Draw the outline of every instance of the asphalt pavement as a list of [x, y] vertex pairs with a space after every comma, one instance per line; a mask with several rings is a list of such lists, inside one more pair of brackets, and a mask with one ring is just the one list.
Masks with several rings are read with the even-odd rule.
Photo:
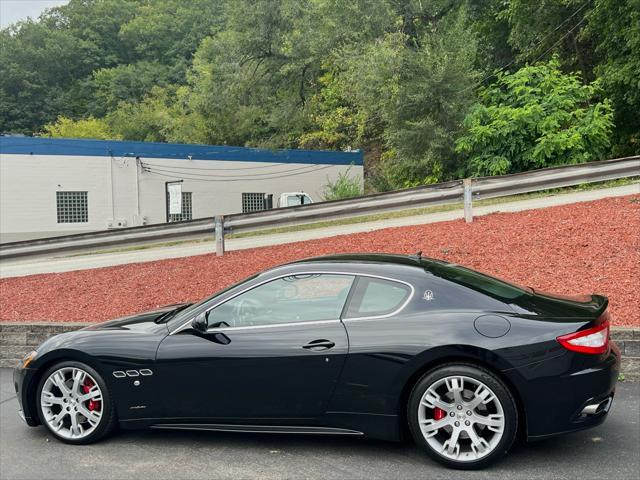
[[[484, 471], [466, 472], [448, 470], [432, 461], [411, 443], [394, 443], [352, 438], [320, 436], [235, 434], [149, 430], [141, 431], [120, 431], [100, 443], [81, 447], [62, 444], [50, 436], [44, 427], [28, 428], [17, 415], [18, 406], [11, 380], [11, 369], [0, 369], [0, 476], [1, 480], [20, 479], [171, 479], [221, 478], [230, 479], [263, 478], [364, 479], [467, 479], [489, 478], [493, 480], [532, 479], [638, 479], [640, 470], [640, 383], [620, 383], [611, 412], [605, 424], [593, 429], [529, 444], [517, 444], [502, 462]], [[550, 396], [554, 392], [540, 392]]]

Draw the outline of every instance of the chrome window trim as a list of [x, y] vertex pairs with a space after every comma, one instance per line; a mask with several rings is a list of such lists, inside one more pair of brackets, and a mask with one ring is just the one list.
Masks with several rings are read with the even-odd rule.
[[245, 326], [235, 327], [231, 326], [227, 327], [219, 327], [208, 329], [207, 332], [208, 333], [224, 332], [230, 330], [236, 331], [239, 330], [250, 330], [270, 328], [281, 327], [287, 327], [301, 325], [315, 325], [336, 323], [340, 323], [340, 319], [334, 319], [332, 320], [306, 321], [270, 324], [250, 326]]
[[412, 284], [404, 281], [379, 276], [369, 275], [360, 275], [363, 276], [368, 276], [385, 280], [393, 282], [401, 283], [406, 285], [411, 289], [407, 297], [397, 309], [389, 313], [380, 315], [373, 315], [357, 317], [342, 318], [343, 322], [355, 321], [368, 320], [375, 320], [394, 316], [404, 309], [408, 304], [413, 297], [415, 292], [415, 289]]
[[[376, 319], [387, 318], [396, 315], [406, 307], [413, 297], [415, 293], [415, 288], [408, 282], [394, 278], [372, 274], [342, 271], [310, 270], [312, 271], [291, 272], [270, 278], [242, 290], [238, 292], [230, 297], [215, 304], [204, 311], [207, 312], [253, 289], [275, 280], [283, 278], [301, 275], [346, 275], [356, 277], [363, 277], [376, 278], [399, 283], [406, 285], [410, 288], [410, 292], [406, 300], [394, 311], [390, 313], [376, 316], [356, 317], [341, 319], [343, 321], [371, 320]], [[218, 332], [241, 329], [270, 328], [278, 326], [286, 326], [324, 323], [331, 322], [340, 322], [341, 320], [328, 320], [307, 322], [303, 321], [299, 322], [292, 322], [267, 325], [239, 327], [221, 327], [207, 330], [207, 332]], [[168, 334], [170, 336], [178, 333], [190, 325], [194, 317], [192, 317]]]

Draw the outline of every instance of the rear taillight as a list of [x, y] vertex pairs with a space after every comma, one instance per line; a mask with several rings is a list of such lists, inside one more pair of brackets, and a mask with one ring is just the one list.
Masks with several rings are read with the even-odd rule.
[[609, 321], [607, 320], [597, 326], [570, 334], [557, 337], [557, 341], [566, 349], [577, 352], [591, 354], [601, 354], [607, 352], [609, 348]]

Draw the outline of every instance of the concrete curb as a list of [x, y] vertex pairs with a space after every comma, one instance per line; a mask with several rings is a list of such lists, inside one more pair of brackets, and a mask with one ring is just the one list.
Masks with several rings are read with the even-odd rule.
[[[15, 367], [23, 356], [51, 336], [79, 329], [91, 325], [87, 323], [35, 322], [0, 322], [0, 367]], [[622, 366], [621, 370], [626, 380], [640, 381], [640, 328], [634, 328], [614, 327], [611, 332], [612, 339], [616, 342], [622, 352]]]

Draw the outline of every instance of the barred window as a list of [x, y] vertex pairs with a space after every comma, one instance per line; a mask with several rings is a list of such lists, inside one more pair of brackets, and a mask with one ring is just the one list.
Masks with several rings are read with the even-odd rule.
[[[182, 208], [180, 214], [169, 214], [169, 222], [174, 222], [192, 219], [192, 192], [182, 192]], [[167, 191], [167, 206], [169, 201], [169, 195]]]
[[56, 191], [57, 217], [57, 223], [84, 223], [88, 222], [88, 191]]
[[242, 193], [242, 212], [246, 213], [258, 211], [265, 210], [265, 193]]

